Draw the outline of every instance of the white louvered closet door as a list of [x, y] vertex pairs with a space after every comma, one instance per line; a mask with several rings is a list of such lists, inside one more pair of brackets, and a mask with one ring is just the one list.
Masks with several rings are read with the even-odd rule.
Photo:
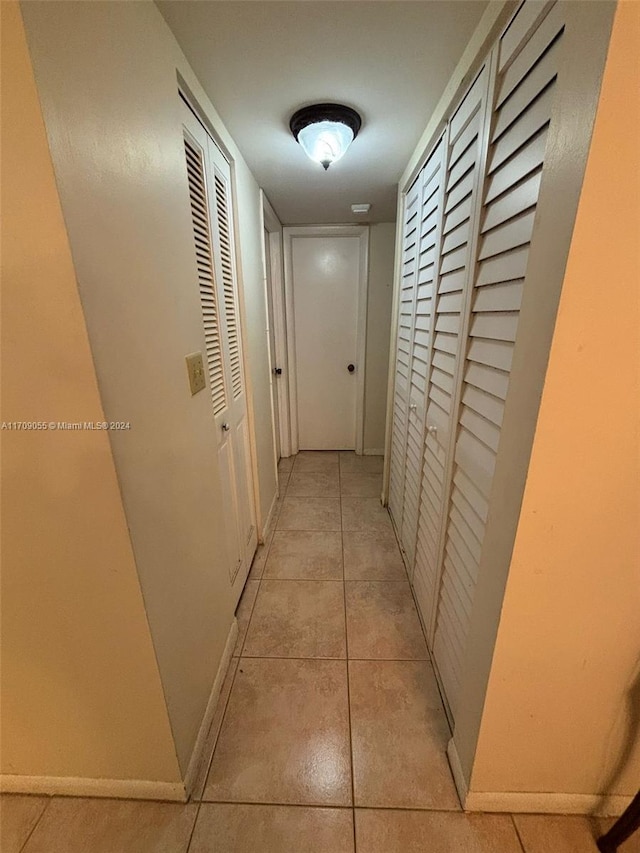
[[448, 128], [441, 245], [439, 258], [434, 313], [434, 328], [428, 388], [426, 417], [427, 429], [424, 446], [418, 533], [413, 584], [424, 623], [429, 633], [434, 619], [438, 588], [442, 533], [446, 515], [447, 481], [450, 471], [450, 455], [452, 451], [452, 433], [456, 427], [455, 394], [457, 370], [462, 343], [460, 337], [463, 332], [473, 238], [477, 226], [478, 194], [481, 184], [479, 171], [482, 167], [482, 151], [486, 143], [484, 126], [489, 70], [485, 63], [450, 120]]
[[527, 3], [521, 7], [500, 40], [490, 146], [484, 184], [480, 230], [471, 297], [469, 332], [462, 376], [461, 396], [438, 610], [433, 652], [452, 715], [455, 719], [460, 687], [460, 680], [482, 546], [505, 401], [509, 386], [509, 376], [544, 156], [563, 25], [561, 5]]
[[444, 189], [443, 181], [445, 142], [441, 137], [430, 156], [420, 174], [421, 196], [418, 230], [414, 304], [411, 331], [406, 439], [404, 496], [400, 537], [409, 567], [414, 565], [417, 533], [426, 410], [426, 391], [432, 345], [432, 329], [435, 280], [437, 276], [442, 226], [442, 212]]
[[421, 180], [419, 176], [407, 193], [405, 199], [402, 240], [401, 271], [398, 317], [398, 329], [394, 389], [389, 498], [389, 507], [398, 531], [402, 530], [402, 524], [405, 482], [407, 429], [409, 398], [409, 383], [412, 339], [413, 317], [415, 306], [416, 276], [416, 265], [418, 249], [421, 191]]
[[216, 433], [218, 465], [223, 501], [224, 523], [226, 533], [229, 579], [238, 599], [241, 594], [257, 544], [246, 398], [234, 243], [230, 167], [222, 153], [187, 105], [183, 103], [184, 142], [199, 290], [203, 318], [206, 359], [213, 410], [213, 427]]

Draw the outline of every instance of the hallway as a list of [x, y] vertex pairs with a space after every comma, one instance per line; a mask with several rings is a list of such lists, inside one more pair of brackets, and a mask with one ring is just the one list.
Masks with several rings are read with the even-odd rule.
[[[3, 301], [2, 479], [0, 853], [427, 853], [595, 853], [595, 839], [635, 798], [640, 773], [638, 642], [640, 632], [638, 406], [640, 400], [637, 235], [640, 119], [637, 110], [640, 3], [539, 0], [373, 1], [148, 0], [140, 3], [3, 0], [2, 17]], [[618, 852], [640, 853], [640, 833]]]

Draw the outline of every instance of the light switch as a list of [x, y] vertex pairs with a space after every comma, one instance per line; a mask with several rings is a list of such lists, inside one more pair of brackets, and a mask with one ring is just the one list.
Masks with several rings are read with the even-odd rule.
[[191, 394], [194, 395], [205, 388], [206, 384], [202, 352], [196, 352], [186, 356], [186, 362], [188, 371]]

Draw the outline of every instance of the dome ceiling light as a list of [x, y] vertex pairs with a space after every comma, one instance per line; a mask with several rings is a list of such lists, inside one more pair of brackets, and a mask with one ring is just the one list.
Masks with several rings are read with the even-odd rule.
[[315, 104], [296, 111], [291, 118], [289, 126], [292, 133], [310, 159], [319, 163], [327, 170], [331, 164], [338, 161], [358, 134], [361, 126], [361, 117], [356, 111], [346, 106], [337, 104]]

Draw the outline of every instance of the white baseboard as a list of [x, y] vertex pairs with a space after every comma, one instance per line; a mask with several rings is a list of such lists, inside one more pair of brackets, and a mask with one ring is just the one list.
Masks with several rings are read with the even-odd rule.
[[203, 763], [208, 763], [211, 756], [205, 753], [207, 738], [215, 713], [220, 694], [234, 651], [238, 635], [238, 620], [234, 618], [229, 632], [222, 657], [213, 684], [202, 721], [185, 776], [184, 786], [188, 797], [192, 795], [194, 786], [200, 775]]
[[469, 791], [453, 737], [448, 743], [447, 754], [458, 795], [465, 811], [470, 812], [497, 812], [551, 814], [565, 814], [618, 817], [632, 801], [632, 795], [627, 796], [619, 795], [605, 796], [594, 794], [520, 792], [487, 792]]
[[144, 780], [113, 779], [37, 776], [9, 775], [0, 775], [0, 792], [7, 793], [33, 794], [84, 797], [154, 800], [185, 802], [187, 798], [185, 788], [182, 782], [167, 782]]
[[0, 775], [0, 793], [33, 794], [84, 797], [155, 800], [185, 802], [204, 762], [208, 762], [210, 756], [203, 753], [223, 683], [234, 651], [238, 633], [237, 621], [234, 617], [211, 692], [185, 777], [184, 783], [130, 779], [110, 779], [75, 777]]
[[510, 812], [530, 814], [571, 814], [592, 815], [600, 817], [619, 817], [632, 800], [632, 796], [604, 796], [597, 794], [525, 793], [518, 791], [501, 791], [494, 793], [483, 791], [470, 791], [463, 772], [455, 742], [452, 737], [447, 746], [447, 756], [462, 808], [467, 812]]
[[470, 791], [464, 802], [464, 811], [502, 812], [552, 814], [565, 814], [618, 817], [632, 801], [632, 796], [613, 795], [604, 797], [596, 794], [517, 792], [476, 792]]

